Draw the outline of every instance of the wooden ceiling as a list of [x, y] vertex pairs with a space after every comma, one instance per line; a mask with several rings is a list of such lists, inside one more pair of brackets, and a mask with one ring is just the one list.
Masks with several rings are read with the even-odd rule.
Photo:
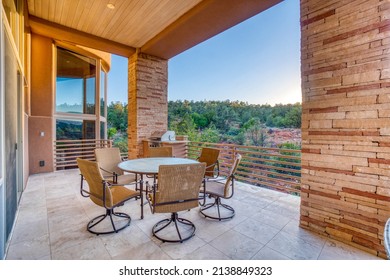
[[[33, 32], [60, 40], [97, 48], [101, 50], [126, 56], [131, 55], [137, 49], [147, 53], [168, 59], [189, 48], [278, 3], [283, 0], [56, 0], [27, 0], [30, 26]], [[111, 4], [115, 7], [111, 10], [106, 4]]]

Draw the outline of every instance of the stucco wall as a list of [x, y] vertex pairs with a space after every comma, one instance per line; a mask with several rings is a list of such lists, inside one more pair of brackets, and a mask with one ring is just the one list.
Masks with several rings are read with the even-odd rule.
[[[32, 33], [31, 40], [31, 115], [28, 124], [29, 135], [28, 139], [29, 143], [29, 166], [31, 174], [43, 172], [49, 172], [54, 171], [53, 162], [53, 139], [54, 123], [53, 118], [54, 108], [54, 90], [53, 57], [53, 45], [51, 39], [33, 34]], [[45, 166], [40, 166], [38, 162], [45, 161]], [[40, 135], [43, 131], [43, 136]]]
[[302, 125], [302, 181], [301, 226], [342, 241], [380, 256], [384, 257], [383, 236], [384, 223], [390, 216], [390, 21], [390, 5], [389, 1], [371, 0], [329, 1], [301, 0], [301, 35], [303, 108]]

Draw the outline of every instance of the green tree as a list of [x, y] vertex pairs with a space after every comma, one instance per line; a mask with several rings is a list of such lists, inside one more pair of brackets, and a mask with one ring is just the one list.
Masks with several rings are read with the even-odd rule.
[[193, 119], [195, 124], [197, 128], [201, 128], [202, 129], [208, 126], [209, 124], [208, 120], [205, 115], [195, 112], [191, 114], [192, 119]]
[[262, 124], [258, 118], [253, 118], [244, 124], [243, 128], [245, 129], [247, 136], [249, 139], [251, 145], [264, 147], [265, 146], [267, 137], [266, 128], [264, 124]]
[[117, 131], [123, 132], [127, 132], [128, 122], [128, 113], [127, 104], [122, 104], [121, 102], [117, 102], [115, 103], [111, 102], [111, 104], [107, 107], [107, 111], [108, 127], [113, 127], [117, 129]]
[[118, 132], [116, 128], [115, 127], [111, 127], [109, 128], [108, 129], [107, 134], [109, 139], [112, 139], [117, 133]]
[[215, 127], [216, 126], [212, 126], [207, 128], [200, 133], [200, 139], [198, 139], [202, 142], [217, 143], [219, 142], [221, 137]]
[[173, 121], [169, 124], [169, 129], [175, 131], [176, 135], [187, 135], [189, 140], [192, 141], [199, 141], [199, 137], [195, 127], [195, 124], [193, 120], [190, 115], [190, 114], [186, 113], [183, 117], [178, 117]]
[[123, 104], [120, 102], [115, 103], [111, 102], [111, 104], [107, 106], [107, 134], [109, 139], [113, 139], [113, 145], [119, 148], [122, 153], [127, 153], [128, 149], [127, 137], [128, 117], [128, 113], [127, 104]]

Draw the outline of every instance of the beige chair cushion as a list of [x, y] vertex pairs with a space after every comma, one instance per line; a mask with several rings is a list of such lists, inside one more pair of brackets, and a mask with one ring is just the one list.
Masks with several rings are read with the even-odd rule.
[[118, 176], [117, 180], [117, 184], [120, 185], [127, 185], [135, 182], [136, 178], [135, 174], [126, 174]]
[[139, 191], [135, 191], [127, 188], [124, 186], [114, 185], [116, 186], [111, 186], [110, 189], [111, 192], [113, 205], [116, 205], [126, 200], [130, 197], [135, 197], [139, 195]]

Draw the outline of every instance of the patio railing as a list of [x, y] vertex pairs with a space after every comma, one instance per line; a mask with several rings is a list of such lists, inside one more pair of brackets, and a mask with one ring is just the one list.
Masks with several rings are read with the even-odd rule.
[[224, 144], [195, 142], [189, 142], [187, 152], [189, 158], [197, 158], [202, 147], [216, 148], [220, 150], [220, 157], [219, 155], [221, 173], [226, 174], [233, 161], [234, 154], [238, 153], [242, 155], [242, 160], [236, 173], [237, 180], [254, 185], [275, 189], [284, 192], [297, 195], [300, 193], [301, 171], [301, 150], [284, 149], [274, 148], [267, 148], [256, 146], [245, 146], [233, 144]]
[[[247, 146], [232, 144], [227, 144], [196, 142], [188, 142], [186, 149], [187, 157], [195, 159], [199, 157], [201, 148], [206, 147], [216, 148], [220, 150], [219, 162], [221, 175], [226, 175], [232, 163], [236, 153], [242, 154], [242, 160], [236, 173], [237, 180], [254, 185], [278, 190], [287, 193], [299, 195], [300, 191], [301, 175], [301, 150], [270, 148], [255, 146]], [[112, 140], [104, 140], [90, 139], [88, 140], [59, 140], [54, 142], [54, 161], [56, 170], [72, 168], [77, 168], [76, 158], [79, 157], [86, 159], [95, 160], [94, 153], [94, 148], [110, 147], [113, 145]], [[122, 158], [127, 158], [127, 154], [122, 154]]]
[[98, 148], [111, 147], [112, 145], [112, 140], [102, 139], [103, 140], [95, 139], [86, 139], [84, 140], [60, 140], [54, 141], [54, 166], [56, 170], [66, 169], [73, 168], [77, 168], [76, 158], [80, 157], [81, 158], [91, 160], [95, 160], [94, 149]]

